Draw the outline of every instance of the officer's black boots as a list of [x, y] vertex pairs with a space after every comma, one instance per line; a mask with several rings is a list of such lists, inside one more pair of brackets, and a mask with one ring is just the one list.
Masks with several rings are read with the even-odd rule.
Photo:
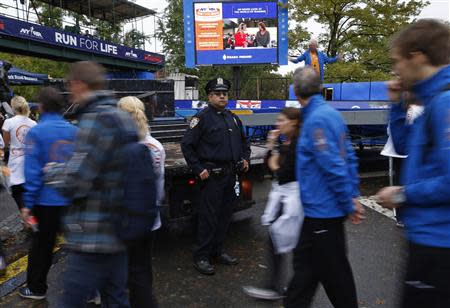
[[218, 263], [226, 265], [237, 265], [238, 263], [238, 259], [235, 257], [233, 257], [224, 252], [217, 256], [216, 255], [216, 259]]
[[208, 260], [204, 259], [203, 260], [195, 261], [194, 260], [194, 265], [193, 263], [195, 269], [202, 274], [207, 275], [211, 275], [215, 274], [215, 270], [214, 268]]

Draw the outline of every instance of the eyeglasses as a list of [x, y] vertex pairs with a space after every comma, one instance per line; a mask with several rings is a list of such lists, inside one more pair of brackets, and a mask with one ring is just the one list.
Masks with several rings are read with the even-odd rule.
[[212, 91], [211, 94], [217, 96], [228, 96], [228, 92], [226, 91]]

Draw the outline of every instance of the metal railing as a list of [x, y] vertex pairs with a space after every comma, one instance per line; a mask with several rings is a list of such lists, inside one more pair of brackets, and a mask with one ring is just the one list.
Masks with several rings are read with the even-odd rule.
[[[25, 7], [25, 5], [20, 5], [23, 7], [18, 6], [18, 1], [15, 1], [17, 5], [13, 6], [8, 4], [0, 4], [3, 6], [0, 15], [38, 25], [44, 25], [41, 20], [41, 15], [37, 13], [35, 8], [31, 6]], [[75, 34], [82, 35], [89, 37], [108, 41], [110, 38], [101, 37], [97, 31], [97, 28], [93, 26], [83, 24], [78, 22], [71, 17], [67, 15], [68, 10], [60, 9], [64, 13], [61, 17], [62, 25], [61, 30]], [[143, 18], [136, 18], [136, 20], [132, 20], [127, 23], [133, 25], [132, 29], [143, 33], [143, 26], [141, 31], [137, 29], [137, 20], [139, 19], [143, 20], [145, 17]], [[125, 37], [125, 27], [122, 27], [122, 31], [119, 35], [120, 44], [122, 44]], [[145, 48], [145, 42], [144, 40], [138, 48]], [[14, 10], [16, 14], [11, 14]], [[127, 46], [130, 47], [137, 47], [135, 46]], [[57, 10], [57, 7], [53, 8]]]

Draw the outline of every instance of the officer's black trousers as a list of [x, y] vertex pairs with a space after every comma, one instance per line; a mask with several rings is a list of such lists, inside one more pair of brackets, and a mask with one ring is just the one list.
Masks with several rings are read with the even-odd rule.
[[222, 174], [220, 175], [212, 175], [204, 182], [201, 190], [200, 203], [198, 214], [197, 248], [194, 253], [194, 260], [196, 261], [204, 259], [208, 259], [223, 252], [223, 245], [233, 211], [233, 205], [236, 200], [236, 195], [234, 189], [236, 178], [235, 174]]
[[409, 243], [409, 254], [404, 282], [404, 287], [401, 308], [417, 308], [421, 307], [434, 308], [439, 308], [450, 307], [450, 248], [444, 248], [425, 246]]
[[294, 251], [294, 276], [289, 286], [285, 303], [285, 308], [303, 308], [310, 307], [313, 298], [319, 283], [322, 284], [329, 299], [335, 308], [358, 308], [355, 285], [350, 265], [346, 253], [346, 243], [344, 227], [345, 218], [318, 219], [305, 217], [299, 243]]

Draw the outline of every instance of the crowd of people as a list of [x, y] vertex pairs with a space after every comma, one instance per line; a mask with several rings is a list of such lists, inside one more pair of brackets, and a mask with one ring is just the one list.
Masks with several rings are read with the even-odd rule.
[[[158, 208], [164, 197], [164, 148], [150, 133], [143, 103], [137, 97], [126, 97], [117, 101], [107, 89], [104, 67], [92, 62], [73, 63], [66, 83], [71, 101], [78, 105], [72, 124], [62, 117], [64, 98], [54, 88], [42, 88], [38, 97], [40, 115], [38, 124], [28, 118], [29, 108], [25, 98], [15, 96], [10, 103], [15, 116], [3, 122], [1, 144], [8, 152], [8, 169], [2, 167], [2, 175], [9, 175], [9, 187], [26, 225], [32, 229], [26, 285], [19, 290], [20, 297], [36, 300], [45, 299], [47, 292], [47, 279], [57, 234], [63, 229], [67, 248], [66, 267], [61, 275], [62, 283], [54, 307], [82, 307], [99, 293], [104, 307], [158, 307], [152, 288], [152, 249], [155, 231], [162, 226]], [[345, 220], [358, 225], [364, 220], [364, 211], [359, 201], [358, 162], [342, 116], [322, 99], [322, 71], [313, 65], [296, 69], [293, 75], [294, 92], [302, 109], [287, 107], [280, 112], [275, 129], [270, 132], [267, 142], [267, 163], [275, 178], [261, 222], [268, 230], [268, 274], [261, 287], [245, 286], [242, 290], [251, 297], [272, 300], [283, 299], [284, 308], [310, 307], [319, 283], [323, 286], [330, 301], [337, 308], [358, 307], [354, 276], [347, 256]], [[396, 209], [407, 233], [408, 253], [400, 308], [450, 308], [450, 152], [450, 31], [447, 25], [434, 20], [420, 20], [408, 26], [391, 40], [391, 55], [395, 78], [387, 83], [392, 105], [389, 121], [390, 142], [384, 150], [384, 155], [402, 156], [401, 179], [393, 186], [383, 188], [377, 193], [378, 202], [385, 208]], [[226, 109], [231, 82], [218, 76], [206, 84], [209, 105], [193, 117], [181, 143], [182, 151], [188, 165], [200, 181], [197, 242], [193, 255], [193, 266], [201, 274], [214, 275], [216, 263], [234, 267], [240, 261], [225, 250], [225, 241], [232, 214], [232, 206], [240, 195], [239, 176], [249, 170], [251, 149], [240, 118]], [[292, 252], [294, 273], [289, 283], [283, 277], [286, 255]]]

